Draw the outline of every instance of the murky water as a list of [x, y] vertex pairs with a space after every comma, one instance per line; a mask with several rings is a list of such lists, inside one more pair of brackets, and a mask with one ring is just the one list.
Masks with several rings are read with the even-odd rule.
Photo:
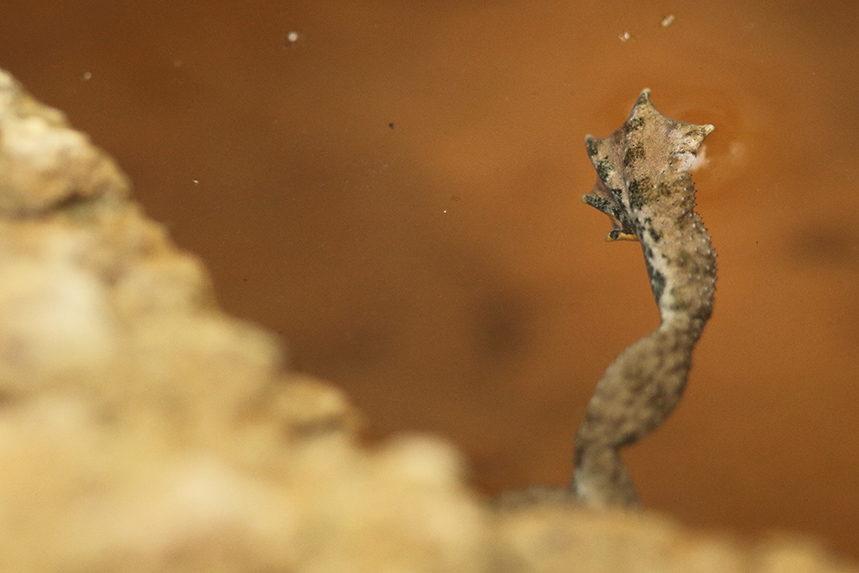
[[859, 198], [858, 9], [839, 2], [727, 3], [498, 1], [446, 2], [143, 2], [12, 2], [0, 19], [0, 63], [113, 154], [136, 182], [137, 195], [154, 217], [168, 224], [179, 244], [207, 260], [225, 309], [283, 333], [296, 366], [343, 385], [380, 433], [402, 429], [431, 430], [454, 440], [471, 458], [473, 481], [488, 491], [537, 483], [565, 484], [571, 470], [572, 437], [594, 383], [619, 350], [656, 326], [657, 316], [637, 244], [603, 244], [608, 220], [578, 200], [596, 179], [582, 145], [585, 132], [604, 137], [622, 123], [641, 88], [651, 87], [655, 106], [668, 116], [718, 127], [705, 144], [708, 164], [696, 174], [699, 209], [718, 249], [720, 274], [715, 314], [699, 346], [686, 398], [668, 424], [626, 455], [645, 504], [696, 525], [752, 531], [791, 529], [819, 535], [834, 547], [859, 557], [859, 240]]

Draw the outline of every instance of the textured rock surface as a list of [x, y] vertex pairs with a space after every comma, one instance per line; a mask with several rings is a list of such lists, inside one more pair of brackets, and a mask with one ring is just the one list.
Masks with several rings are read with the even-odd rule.
[[0, 463], [0, 570], [7, 571], [558, 571], [854, 571], [812, 546], [787, 542], [751, 545], [688, 533], [678, 526], [648, 515], [586, 512], [552, 494], [493, 506], [469, 491], [461, 479], [463, 461], [450, 446], [427, 436], [401, 436], [372, 447], [359, 443], [360, 416], [336, 388], [287, 370], [281, 345], [272, 335], [219, 312], [208, 276], [198, 259], [175, 249], [161, 226], [148, 220], [130, 198], [128, 181], [110, 158], [67, 125], [61, 113], [33, 101], [10, 76], [0, 73]]

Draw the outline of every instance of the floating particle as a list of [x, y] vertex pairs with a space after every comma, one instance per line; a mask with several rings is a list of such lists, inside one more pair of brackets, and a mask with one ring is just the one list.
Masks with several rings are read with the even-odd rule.
[[628, 31], [624, 31], [619, 37], [620, 41], [625, 42], [632, 40], [632, 36]]
[[661, 22], [661, 26], [663, 27], [667, 27], [671, 25], [674, 21], [676, 17], [672, 14], [668, 14]]

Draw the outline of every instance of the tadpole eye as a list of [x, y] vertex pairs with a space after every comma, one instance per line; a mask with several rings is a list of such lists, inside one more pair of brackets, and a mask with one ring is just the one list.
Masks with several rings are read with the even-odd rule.
[[609, 232], [605, 237], [605, 242], [626, 241], [631, 241], [638, 242], [639, 240], [637, 236], [631, 233], [627, 233], [620, 229], [616, 229]]
[[618, 218], [613, 215], [609, 214], [608, 215], [612, 223], [612, 229], [605, 235], [604, 240], [607, 242], [612, 242], [621, 240], [634, 241], [639, 241], [638, 237], [626, 227], [621, 222]]

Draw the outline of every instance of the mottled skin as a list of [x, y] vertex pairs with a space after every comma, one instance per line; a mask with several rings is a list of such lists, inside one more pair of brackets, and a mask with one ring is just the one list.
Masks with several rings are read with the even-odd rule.
[[584, 504], [596, 506], [633, 506], [639, 503], [632, 481], [619, 456], [618, 449], [635, 442], [660, 425], [681, 399], [691, 365], [692, 351], [712, 311], [716, 276], [716, 255], [699, 215], [694, 212], [695, 190], [688, 171], [704, 138], [714, 129], [712, 125], [697, 125], [664, 117], [651, 105], [649, 89], [643, 90], [626, 122], [610, 136], [600, 139], [587, 135], [586, 148], [599, 177], [593, 189], [582, 197], [583, 201], [612, 217], [613, 227], [606, 240], [630, 239], [639, 240], [662, 322], [658, 328], [623, 351], [605, 372], [596, 387], [576, 438], [574, 478], [570, 487]]

